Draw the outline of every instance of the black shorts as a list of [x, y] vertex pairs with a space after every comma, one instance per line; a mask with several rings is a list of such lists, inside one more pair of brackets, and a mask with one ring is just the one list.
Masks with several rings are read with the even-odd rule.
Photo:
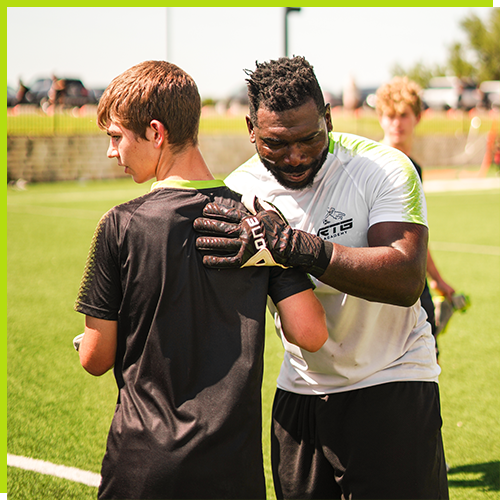
[[357, 390], [320, 396], [305, 396], [277, 390], [273, 407], [273, 418], [271, 435], [273, 476], [277, 498], [290, 499], [434, 499], [449, 499], [448, 487], [441, 431], [439, 392], [437, 384], [426, 382], [395, 382]]

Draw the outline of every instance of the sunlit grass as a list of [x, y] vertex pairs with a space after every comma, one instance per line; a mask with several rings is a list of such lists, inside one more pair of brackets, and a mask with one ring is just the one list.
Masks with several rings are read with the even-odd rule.
[[[8, 251], [8, 452], [92, 471], [99, 472], [117, 394], [116, 385], [111, 372], [98, 379], [88, 375], [80, 366], [70, 340], [82, 330], [83, 318], [72, 310], [92, 235], [100, 215], [116, 204], [145, 193], [149, 187], [134, 184], [129, 178], [116, 181], [28, 185], [25, 191], [8, 189], [7, 205], [8, 213], [7, 241]], [[432, 249], [434, 258], [444, 278], [459, 290], [471, 296], [472, 306], [465, 314], [457, 314], [452, 318], [449, 329], [439, 340], [443, 373], [440, 378], [444, 437], [447, 459], [451, 468], [449, 476], [452, 500], [484, 500], [498, 497], [500, 490], [500, 429], [498, 425], [500, 410], [500, 318], [497, 311], [500, 300], [500, 258], [496, 255], [474, 254], [473, 246], [500, 248], [500, 191], [428, 194], [431, 249], [434, 242], [451, 244], [451, 250]], [[71, 499], [96, 498], [96, 489], [67, 481], [9, 467], [8, 491], [9, 499], [35, 499], [60, 498]], [[272, 400], [282, 356], [282, 347], [269, 322], [266, 343], [263, 395], [263, 431], [265, 464], [269, 499], [274, 498], [269, 457], [269, 426]], [[459, 244], [473, 245], [469, 253], [460, 250]]]

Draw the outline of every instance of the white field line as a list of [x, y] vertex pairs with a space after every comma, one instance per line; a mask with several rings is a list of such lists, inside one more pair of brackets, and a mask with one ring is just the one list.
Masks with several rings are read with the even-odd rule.
[[61, 478], [85, 484], [86, 485], [94, 487], [98, 487], [100, 483], [100, 475], [92, 472], [78, 469], [77, 468], [54, 464], [46, 461], [26, 457], [7, 454], [7, 466], [15, 467]]
[[500, 188], [500, 177], [496, 177], [492, 178], [478, 178], [456, 179], [440, 179], [424, 181], [423, 183], [424, 193], [439, 192], [468, 191], [473, 191], [489, 189], [496, 189]]
[[496, 256], [500, 256], [500, 247], [496, 246], [482, 245], [459, 243], [442, 242], [434, 241], [430, 241], [429, 246], [431, 250], [454, 252], [464, 253], [479, 254]]

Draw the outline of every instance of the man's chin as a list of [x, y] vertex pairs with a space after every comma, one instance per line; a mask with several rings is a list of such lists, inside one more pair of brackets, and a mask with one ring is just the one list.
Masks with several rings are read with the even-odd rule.
[[277, 181], [282, 186], [288, 189], [297, 190], [301, 190], [312, 185], [316, 175], [319, 170], [316, 166], [315, 170], [308, 169], [301, 174], [293, 173], [284, 173], [276, 169], [268, 162], [264, 159], [260, 158], [262, 163]]
[[[268, 170], [278, 182], [279, 184], [288, 189], [295, 190], [302, 190], [312, 186], [317, 175], [323, 166], [324, 161], [320, 162], [314, 167], [307, 170], [301, 175], [293, 174], [288, 174], [281, 172], [269, 167], [263, 162]], [[302, 175], [307, 173], [307, 175]]]
[[313, 184], [314, 178], [316, 174], [315, 173], [308, 176], [304, 179], [299, 181], [295, 181], [291, 180], [273, 172], [271, 172], [279, 183], [284, 187], [288, 189], [295, 190], [301, 190], [311, 186]]
[[[301, 174], [294, 173], [287, 174], [274, 167], [274, 165], [267, 161], [259, 154], [260, 161], [273, 176], [277, 180], [279, 184], [288, 189], [295, 190], [302, 190], [312, 186], [317, 175], [323, 167], [328, 155], [328, 147], [326, 147], [318, 160], [314, 162]], [[301, 177], [307, 172], [308, 172], [308, 176]]]

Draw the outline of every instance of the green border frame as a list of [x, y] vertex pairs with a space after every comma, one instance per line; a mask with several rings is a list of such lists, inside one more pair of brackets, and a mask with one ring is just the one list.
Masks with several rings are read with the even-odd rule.
[[[6, 282], [7, 274], [6, 251], [6, 237], [7, 215], [5, 208], [2, 224], [5, 246], [5, 253], [0, 270], [1, 279], [4, 284], [2, 296], [0, 315], [2, 323], [1, 331], [3, 349], [0, 349], [0, 386], [1, 420], [0, 448], [2, 456], [6, 457], [7, 453], [7, 348], [7, 291]], [[374, 2], [358, 0], [354, 3], [346, 0], [340, 1], [320, 2], [315, 3], [308, 7], [436, 7], [494, 7], [494, 1], [476, 0], [472, 2], [468, 0], [442, 0], [438, 3], [430, 0], [422, 1], [412, 1], [403, 5], [399, 1], [389, 0]], [[164, 6], [201, 7], [228, 7], [235, 6], [222, 2], [212, 4], [208, 2], [194, 2], [186, 1], [182, 5], [165, 3]], [[6, 497], [7, 485], [7, 465], [0, 469], [0, 497]], [[27, 2], [15, 7], [63, 7], [60, 3], [41, 4], [40, 2]], [[300, 4], [290, 2], [274, 3], [274, 7], [300, 6]], [[265, 1], [250, 3], [249, 7], [270, 7]], [[107, 5], [76, 4], [71, 7], [103, 7]], [[5, 146], [3, 153], [5, 174], [7, 162], [7, 147]], [[4, 142], [7, 136], [6, 120], [3, 120]], [[7, 31], [7, 6], [4, 12], [4, 26]], [[6, 182], [1, 189], [6, 199], [7, 187]], [[158, 7], [157, 3], [143, 6]], [[500, 1], [496, 0], [496, 6], [500, 5]], [[5, 78], [6, 82], [6, 66], [4, 66]], [[131, 7], [135, 5], [128, 5], [124, 7]], [[241, 8], [246, 5], [237, 5]], [[4, 106], [6, 112], [6, 102]]]

